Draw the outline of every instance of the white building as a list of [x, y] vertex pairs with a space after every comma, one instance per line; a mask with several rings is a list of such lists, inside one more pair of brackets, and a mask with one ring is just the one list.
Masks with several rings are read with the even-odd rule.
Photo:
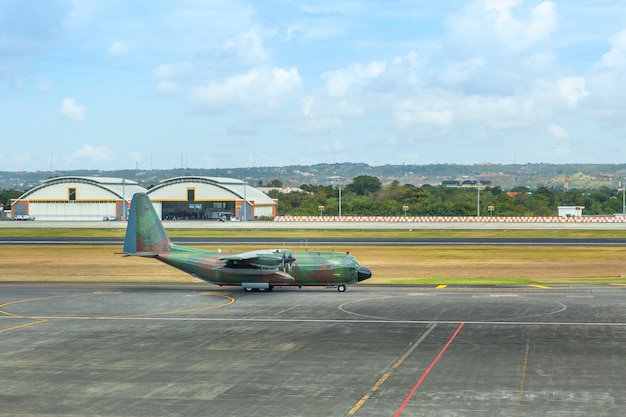
[[190, 219], [219, 219], [221, 215], [227, 218], [235, 218], [242, 221], [251, 220], [261, 217], [272, 217], [276, 215], [277, 207], [276, 201], [257, 189], [248, 185], [242, 180], [220, 177], [184, 176], [164, 180], [158, 185], [149, 190], [148, 194], [156, 209], [162, 218]]
[[558, 216], [561, 217], [582, 217], [582, 210], [586, 207], [582, 206], [558, 206]]
[[28, 215], [38, 220], [83, 220], [88, 221], [108, 219], [122, 219], [126, 217], [128, 204], [135, 192], [146, 192], [146, 189], [134, 181], [118, 178], [93, 177], [63, 176], [49, 179], [25, 193], [17, 199], [11, 201], [11, 217], [15, 219], [17, 215]]

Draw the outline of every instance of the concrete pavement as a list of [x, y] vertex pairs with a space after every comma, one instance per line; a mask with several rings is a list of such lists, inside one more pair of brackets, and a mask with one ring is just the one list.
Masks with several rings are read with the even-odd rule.
[[202, 283], [186, 285], [148, 284], [38, 284], [9, 283], [0, 285], [0, 416], [310, 416], [482, 416], [623, 416], [626, 366], [626, 287], [608, 286], [459, 288], [354, 286], [343, 294], [330, 289], [279, 289], [270, 293], [244, 293], [237, 288], [223, 289]]

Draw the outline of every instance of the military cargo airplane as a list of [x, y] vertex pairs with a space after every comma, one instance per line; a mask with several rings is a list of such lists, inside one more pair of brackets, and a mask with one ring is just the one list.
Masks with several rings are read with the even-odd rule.
[[335, 286], [339, 292], [344, 292], [347, 284], [360, 282], [373, 276], [370, 270], [360, 265], [354, 257], [346, 253], [307, 251], [296, 252], [286, 249], [267, 249], [238, 253], [226, 253], [182, 246], [171, 243], [147, 193], [135, 193], [131, 204], [123, 251], [124, 255], [154, 258], [202, 280], [222, 286], [240, 286], [246, 291], [270, 291], [276, 286]]

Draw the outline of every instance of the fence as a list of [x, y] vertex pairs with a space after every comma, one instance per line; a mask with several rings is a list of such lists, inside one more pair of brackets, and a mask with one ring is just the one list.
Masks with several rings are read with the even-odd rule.
[[494, 216], [278, 216], [274, 218], [274, 222], [339, 222], [356, 223], [360, 222], [381, 223], [491, 223], [602, 223], [626, 223], [626, 217], [598, 216], [570, 217], [516, 217]]

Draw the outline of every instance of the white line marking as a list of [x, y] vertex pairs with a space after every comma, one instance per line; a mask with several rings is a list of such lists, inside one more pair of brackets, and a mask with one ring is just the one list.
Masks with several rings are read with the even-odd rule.
[[191, 317], [118, 317], [96, 316], [92, 317], [84, 316], [29, 316], [30, 319], [55, 320], [83, 320], [138, 321], [187, 321], [210, 322], [263, 322], [286, 323], [332, 323], [355, 324], [424, 324], [428, 325], [435, 324], [450, 324], [457, 325], [463, 323], [467, 325], [527, 326], [589, 326], [593, 327], [597, 326], [626, 327], [626, 322], [544, 322], [522, 321], [478, 321], [456, 320], [393, 320], [339, 319], [284, 319], [272, 317], [260, 318], [213, 318]]

